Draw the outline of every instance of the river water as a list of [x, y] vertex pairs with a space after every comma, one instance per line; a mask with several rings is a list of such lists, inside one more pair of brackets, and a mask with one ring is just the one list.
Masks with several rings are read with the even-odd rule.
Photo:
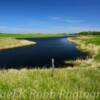
[[0, 51], [0, 68], [20, 68], [27, 67], [27, 68], [31, 67], [35, 68], [33, 67], [46, 67], [51, 66], [51, 59], [54, 58], [55, 60], [55, 66], [57, 67], [66, 65], [64, 63], [64, 61], [73, 60], [77, 59], [78, 58], [85, 59], [87, 55], [88, 54], [84, 53], [77, 49], [75, 44], [68, 41], [69, 40], [65, 39], [70, 37], [57, 37], [55, 38], [30, 38], [26, 40], [28, 40], [37, 42], [37, 44], [29, 46], [16, 48], [11, 49], [2, 51]]

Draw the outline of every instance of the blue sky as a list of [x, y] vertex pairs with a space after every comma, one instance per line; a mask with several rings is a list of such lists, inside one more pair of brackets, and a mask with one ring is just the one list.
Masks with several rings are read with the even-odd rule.
[[67, 32], [71, 32], [88, 31], [100, 31], [100, 0], [0, 0], [0, 32], [23, 33], [45, 33], [56, 33]]

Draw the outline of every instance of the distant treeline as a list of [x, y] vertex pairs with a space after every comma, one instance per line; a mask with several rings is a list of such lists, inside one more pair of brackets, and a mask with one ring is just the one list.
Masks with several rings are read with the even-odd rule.
[[21, 38], [29, 38], [36, 37], [34, 38], [38, 37], [36, 38], [41, 37], [56, 37], [65, 36], [72, 35], [70, 36], [79, 35], [100, 35], [100, 32], [98, 31], [82, 31], [84, 32], [74, 33], [49, 33], [45, 34], [41, 33], [24, 33], [26, 34], [22, 33], [0, 33], [0, 37], [8, 37]]
[[80, 32], [76, 34], [81, 35], [100, 35], [100, 32], [92, 31], [93, 32], [90, 31], [88, 32]]

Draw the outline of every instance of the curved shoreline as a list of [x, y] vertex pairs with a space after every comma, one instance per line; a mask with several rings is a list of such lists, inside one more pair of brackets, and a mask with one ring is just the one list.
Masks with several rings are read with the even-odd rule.
[[0, 41], [0, 51], [3, 50], [11, 49], [14, 48], [26, 46], [31, 45], [33, 45], [37, 43], [32, 41], [26, 40], [20, 40], [13, 38], [1, 38]]
[[95, 57], [98, 55], [100, 48], [100, 46], [95, 45], [91, 43], [86, 44], [86, 42], [85, 44], [83, 40], [82, 42], [82, 38], [89, 38], [84, 36], [83, 37], [73, 38], [68, 38], [69, 41], [75, 43], [77, 48], [82, 51], [85, 52], [86, 52], [92, 57], [86, 57], [88, 58], [84, 60], [80, 59], [75, 60], [77, 61], [73, 61], [71, 62], [76, 64], [77, 65], [81, 65], [79, 66], [84, 65], [88, 67], [92, 66], [90, 67], [100, 66], [100, 63], [96, 61]]

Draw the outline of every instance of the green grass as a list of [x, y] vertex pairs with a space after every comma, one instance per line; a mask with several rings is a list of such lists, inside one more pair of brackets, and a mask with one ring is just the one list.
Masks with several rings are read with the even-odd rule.
[[[3, 100], [100, 100], [100, 66], [99, 68], [97, 64], [100, 62], [100, 52], [98, 53], [97, 53], [92, 62], [88, 63], [84, 63], [83, 61], [80, 65], [77, 65], [73, 68], [66, 66], [66, 68], [56, 68], [54, 72], [54, 77], [51, 77], [51, 74], [52, 70], [50, 69], [29, 69], [15, 70], [11, 69], [7, 70], [1, 70], [0, 73], [0, 99]], [[84, 45], [87, 46], [90, 44], [96, 45], [93, 47], [96, 47], [100, 45], [100, 40], [98, 36], [88, 36], [90, 37], [86, 37], [74, 38], [75, 41], [77, 41], [82, 44], [86, 44]], [[98, 61], [99, 62], [97, 63], [95, 63], [92, 68], [91, 65], [91, 64]], [[95, 48], [92, 48], [88, 49], [92, 51]]]
[[[94, 35], [92, 36], [85, 36], [84, 38], [84, 36], [77, 38], [73, 38], [73, 40], [74, 40], [80, 43], [80, 44], [84, 44], [90, 49], [91, 49], [89, 52], [93, 51], [92, 45], [90, 48], [89, 44], [94, 45], [94, 47], [93, 45], [94, 49], [96, 49], [96, 47], [99, 47], [100, 49], [100, 35]], [[98, 53], [97, 52], [94, 58], [95, 61], [99, 61], [100, 63], [100, 50], [99, 48]], [[96, 51], [97, 50], [95, 50], [95, 51]]]
[[86, 44], [91, 44], [89, 43], [96, 45], [100, 45], [100, 35], [91, 35], [93, 36], [89, 35], [89, 36], [84, 37], [86, 38], [76, 39], [79, 40], [85, 43]]
[[14, 38], [42, 38], [55, 37], [65, 36], [65, 34], [37, 34], [39, 33], [35, 34], [36, 33], [32, 34], [10, 34], [4, 33], [6, 34], [2, 33], [4, 34], [0, 34], [0, 37], [3, 38], [9, 38], [7, 37]]
[[100, 49], [99, 52], [95, 57], [95, 60], [98, 62], [100, 62]]
[[[55, 69], [55, 72], [54, 77], [51, 77], [51, 69], [34, 69], [28, 70], [24, 69], [19, 71], [17, 70], [11, 70], [5, 71], [7, 70], [1, 71], [0, 72], [0, 96], [2, 96], [1, 99], [6, 100], [8, 100], [7, 94], [12, 100], [33, 100], [91, 100], [94, 98], [95, 98], [94, 100], [100, 100], [100, 94], [96, 97], [97, 94], [95, 93], [99, 93], [100, 91], [100, 72], [99, 68], [87, 68], [82, 69], [76, 68], [64, 68], [62, 69]], [[75, 94], [75, 93], [79, 93], [80, 91], [83, 95], [82, 96], [77, 98], [77, 97]], [[52, 91], [53, 95], [49, 96]], [[86, 97], [84, 97], [84, 93], [85, 94], [87, 93]], [[94, 91], [95, 95], [95, 96], [92, 94]], [[89, 92], [90, 98], [88, 95]], [[68, 93], [70, 94], [68, 97]], [[74, 98], [73, 96], [74, 95]]]

